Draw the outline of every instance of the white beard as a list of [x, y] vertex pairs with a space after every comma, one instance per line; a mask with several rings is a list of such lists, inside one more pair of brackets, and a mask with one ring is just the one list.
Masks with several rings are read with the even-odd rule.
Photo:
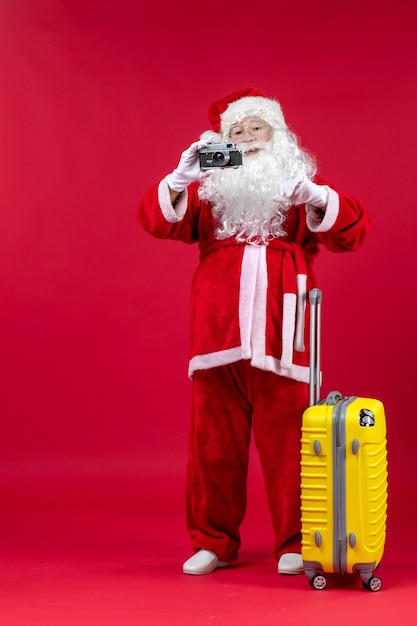
[[[296, 158], [284, 159], [277, 149], [274, 150], [273, 142], [241, 144], [239, 148], [243, 153], [243, 166], [237, 169], [229, 168], [214, 170], [203, 181], [199, 190], [200, 198], [212, 202], [212, 213], [217, 225], [215, 235], [218, 240], [235, 237], [237, 241], [256, 244], [265, 243], [286, 234], [283, 226], [288, 210], [291, 205], [290, 201], [277, 202], [272, 200], [273, 196], [279, 195], [279, 184], [285, 178], [301, 173], [306, 174], [307, 166], [302, 151]], [[260, 150], [255, 154], [245, 157], [245, 152], [256, 147]]]

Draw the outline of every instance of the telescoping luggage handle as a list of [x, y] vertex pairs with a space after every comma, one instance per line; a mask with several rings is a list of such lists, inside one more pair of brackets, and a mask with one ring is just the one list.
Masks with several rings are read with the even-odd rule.
[[309, 292], [310, 310], [310, 361], [309, 384], [309, 405], [312, 406], [320, 401], [320, 383], [321, 351], [321, 315], [322, 293], [318, 288], [314, 288]]

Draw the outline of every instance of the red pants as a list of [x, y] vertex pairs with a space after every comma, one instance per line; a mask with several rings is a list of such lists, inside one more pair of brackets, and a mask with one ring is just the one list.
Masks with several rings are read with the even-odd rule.
[[308, 404], [308, 389], [307, 385], [250, 366], [246, 360], [228, 366], [196, 371], [193, 380], [193, 397], [187, 475], [187, 525], [194, 550], [204, 549], [214, 551], [221, 560], [232, 562], [237, 559], [240, 542], [240, 527], [245, 514], [247, 499], [246, 487], [251, 433], [252, 429], [261, 464], [275, 537], [274, 554], [277, 559], [284, 552], [301, 552], [300, 491], [300, 443], [302, 414]]

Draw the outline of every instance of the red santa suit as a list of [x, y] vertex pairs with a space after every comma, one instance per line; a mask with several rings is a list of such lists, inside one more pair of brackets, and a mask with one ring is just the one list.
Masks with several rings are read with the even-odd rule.
[[274, 552], [277, 557], [284, 551], [300, 551], [299, 490], [299, 455], [300, 419], [307, 402], [308, 362], [308, 290], [316, 285], [312, 264], [321, 244], [333, 252], [353, 251], [359, 248], [369, 229], [368, 213], [359, 199], [336, 191], [318, 176], [314, 182], [327, 185], [329, 200], [323, 217], [313, 206], [291, 206], [285, 224], [286, 235], [265, 245], [239, 243], [233, 238], [220, 241], [214, 235], [215, 227], [210, 204], [198, 197], [198, 183], [190, 185], [173, 208], [165, 179], [147, 192], [139, 206], [138, 217], [140, 224], [155, 237], [199, 244], [200, 260], [193, 281], [189, 374], [194, 382], [187, 493], [188, 497], [188, 523], [194, 550], [202, 548], [215, 552], [224, 562], [236, 559], [240, 543], [239, 528], [246, 506], [247, 451], [252, 427], [260, 456], [276, 538]]

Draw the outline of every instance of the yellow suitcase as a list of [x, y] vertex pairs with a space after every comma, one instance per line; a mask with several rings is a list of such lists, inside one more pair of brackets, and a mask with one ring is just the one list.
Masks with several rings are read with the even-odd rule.
[[387, 508], [387, 476], [386, 423], [384, 407], [380, 400], [351, 396], [344, 397], [337, 391], [330, 393], [324, 401], [320, 401], [320, 334], [321, 292], [315, 288], [310, 294], [311, 335], [310, 390], [310, 406], [303, 414], [301, 445], [301, 497], [302, 555], [305, 572], [311, 586], [316, 589], [324, 589], [327, 584], [326, 573], [350, 574], [359, 573], [364, 587], [375, 592], [381, 588], [382, 580], [373, 574], [382, 559], [385, 543]]

